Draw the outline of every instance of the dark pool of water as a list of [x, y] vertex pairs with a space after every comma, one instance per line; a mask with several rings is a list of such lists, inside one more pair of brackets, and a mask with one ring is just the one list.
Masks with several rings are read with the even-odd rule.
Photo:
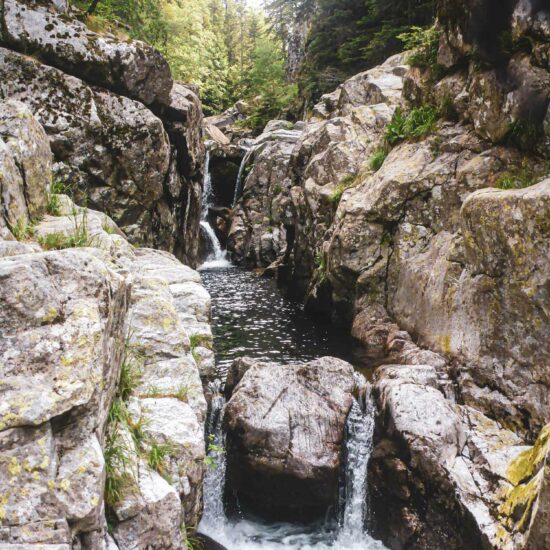
[[213, 310], [213, 327], [217, 362], [220, 374], [224, 374], [235, 358], [242, 356], [249, 356], [266, 361], [274, 361], [288, 364], [310, 360], [324, 356], [335, 356], [354, 363], [355, 359], [351, 339], [346, 332], [328, 324], [319, 322], [304, 313], [300, 305], [284, 296], [273, 280], [259, 277], [256, 273], [234, 267], [202, 270], [201, 274], [205, 286], [212, 296]]

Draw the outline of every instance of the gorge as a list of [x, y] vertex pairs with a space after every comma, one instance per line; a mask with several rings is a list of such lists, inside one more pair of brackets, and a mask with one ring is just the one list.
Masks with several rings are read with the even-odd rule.
[[[349, 77], [344, 76], [312, 106], [313, 88], [301, 89], [302, 97], [282, 109], [267, 90], [212, 116], [211, 89], [174, 79], [174, 54], [124, 34], [125, 23], [93, 17], [65, 0], [0, 0], [0, 550], [260, 549], [319, 550], [546, 550], [550, 545], [550, 7], [538, 0], [437, 0], [433, 27], [411, 25], [400, 52]], [[312, 70], [310, 33], [320, 33], [315, 17], [329, 10], [328, 0], [291, 28], [286, 79]], [[279, 117], [258, 127], [270, 100]]]

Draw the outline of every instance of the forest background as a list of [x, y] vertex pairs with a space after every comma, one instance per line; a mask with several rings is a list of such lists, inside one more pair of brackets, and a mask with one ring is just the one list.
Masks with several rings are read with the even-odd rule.
[[92, 29], [104, 30], [148, 42], [164, 54], [170, 65], [174, 79], [197, 85], [207, 115], [222, 112], [241, 98], [250, 103], [252, 109], [251, 124], [258, 129], [270, 119], [280, 117], [298, 119], [325, 93], [333, 90], [348, 77], [379, 63], [392, 54], [402, 50], [404, 46], [401, 36], [418, 27], [430, 25], [433, 19], [434, 0], [72, 0]]

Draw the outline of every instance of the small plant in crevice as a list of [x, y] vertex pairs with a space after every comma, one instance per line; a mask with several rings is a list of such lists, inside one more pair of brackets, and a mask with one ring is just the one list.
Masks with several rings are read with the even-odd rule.
[[436, 123], [440, 116], [438, 109], [430, 105], [413, 108], [408, 114], [404, 114], [400, 108], [397, 108], [390, 122], [386, 127], [385, 138], [388, 144], [393, 146], [402, 141], [411, 140], [416, 140], [424, 137], [435, 130]]
[[175, 448], [172, 444], [166, 443], [160, 443], [150, 440], [147, 445], [146, 456], [149, 467], [164, 477], [167, 476], [167, 463], [170, 457], [172, 457], [175, 453]]
[[71, 233], [57, 232], [38, 237], [39, 244], [46, 250], [59, 250], [69, 248], [75, 248], [93, 246], [93, 241], [88, 232], [87, 209], [82, 209], [80, 217], [76, 209], [73, 211], [74, 229]]
[[221, 446], [217, 445], [215, 442], [215, 438], [214, 434], [210, 434], [208, 437], [207, 455], [204, 459], [204, 462], [208, 468], [215, 468], [217, 465], [216, 458], [211, 454], [220, 454], [225, 452], [225, 449]]
[[398, 35], [398, 38], [403, 42], [405, 49], [412, 51], [409, 55], [407, 61], [411, 66], [423, 69], [434, 69], [438, 68], [437, 62], [438, 48], [439, 50], [440, 31], [434, 26], [427, 28], [423, 28], [416, 26], [412, 26], [409, 32]]
[[368, 165], [371, 170], [375, 172], [379, 170], [382, 166], [388, 154], [387, 148], [377, 148], [373, 153], [368, 161]]
[[344, 192], [348, 189], [353, 188], [356, 184], [357, 178], [357, 174], [350, 174], [341, 179], [334, 190], [329, 197], [329, 201], [333, 204], [337, 205], [340, 201]]
[[273, 188], [273, 195], [275, 196], [281, 194], [283, 190], [283, 187], [279, 184], [275, 184]]
[[508, 144], [524, 151], [533, 151], [541, 141], [544, 135], [542, 124], [536, 122], [528, 119], [516, 119], [511, 122], [505, 139]]
[[324, 255], [319, 251], [314, 258], [314, 264], [316, 268], [317, 276], [319, 283], [323, 283], [327, 278], [327, 266], [326, 261]]
[[8, 225], [11, 232], [17, 241], [26, 241], [31, 239], [35, 234], [35, 225], [32, 221], [28, 221], [23, 218], [19, 218], [14, 225]]
[[524, 163], [524, 164], [500, 175], [495, 184], [496, 187], [503, 190], [518, 189], [529, 187], [538, 182], [538, 177], [528, 165]]

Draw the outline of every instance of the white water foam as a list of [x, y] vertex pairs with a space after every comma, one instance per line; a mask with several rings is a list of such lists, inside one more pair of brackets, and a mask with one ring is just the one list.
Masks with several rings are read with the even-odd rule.
[[210, 169], [210, 153], [207, 146], [205, 162], [205, 171], [204, 175], [201, 220], [200, 224], [209, 242], [209, 247], [212, 250], [198, 270], [228, 267], [231, 265], [227, 258], [226, 251], [222, 250], [221, 245], [214, 230], [208, 221], [208, 216], [209, 208], [212, 204], [213, 198], [213, 193]]
[[[270, 523], [252, 519], [229, 520], [225, 515], [223, 501], [226, 461], [224, 452], [215, 451], [208, 454], [216, 461], [216, 467], [207, 472], [204, 488], [204, 514], [198, 530], [231, 550], [385, 550], [385, 546], [368, 535], [366, 528], [368, 521], [368, 507], [367, 468], [371, 452], [374, 423], [374, 409], [369, 395], [364, 403], [354, 402], [347, 421], [345, 480], [342, 503], [342, 518], [339, 526], [320, 523], [306, 526], [287, 523]], [[224, 439], [222, 430], [221, 415], [225, 401], [220, 392], [221, 385], [219, 381], [211, 389], [215, 390], [208, 429], [213, 436], [213, 445], [222, 446]]]

